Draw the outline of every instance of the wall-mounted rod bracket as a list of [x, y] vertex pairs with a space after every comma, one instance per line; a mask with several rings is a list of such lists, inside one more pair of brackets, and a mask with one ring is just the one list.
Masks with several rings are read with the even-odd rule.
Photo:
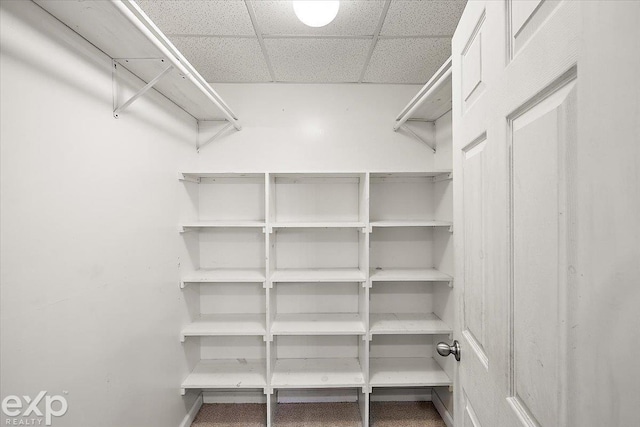
[[137, 60], [166, 62], [165, 60], [156, 58], [146, 59], [112, 59], [112, 66], [113, 92], [113, 114], [114, 118], [119, 118], [119, 115], [135, 101], [156, 85], [164, 77], [174, 68], [173, 65], [169, 65], [155, 77], [147, 83], [125, 102], [120, 105], [119, 102], [120, 83], [119, 69], [121, 66], [126, 68], [122, 63], [122, 62], [126, 63]]
[[[196, 147], [198, 151], [203, 147], [208, 144], [218, 139], [224, 134], [232, 127], [234, 126], [234, 123], [230, 122], [229, 121], [226, 125], [219, 130], [212, 136], [202, 143], [199, 142], [199, 135], [198, 136]], [[198, 122], [198, 134], [201, 134], [200, 133], [200, 125]]]
[[429, 147], [433, 152], [434, 154], [436, 151], [436, 145], [426, 140], [420, 136], [415, 132], [405, 123], [400, 127], [406, 131], [412, 136]]

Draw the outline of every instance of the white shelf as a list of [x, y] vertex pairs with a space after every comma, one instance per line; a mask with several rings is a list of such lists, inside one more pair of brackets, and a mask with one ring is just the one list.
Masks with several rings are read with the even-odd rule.
[[39, 5], [110, 57], [118, 59], [119, 65], [124, 66], [145, 82], [150, 82], [171, 64], [174, 68], [155, 84], [153, 88], [198, 120], [230, 120], [238, 130], [240, 127], [234, 114], [219, 96], [196, 70], [151, 21], [134, 2], [126, 0], [114, 2], [110, 1], [85, 2], [79, 1], [53, 1], [36, 0]]
[[271, 282], [362, 282], [366, 280], [366, 276], [364, 272], [356, 268], [345, 268], [341, 269], [287, 269], [275, 270], [271, 276]]
[[381, 281], [392, 281], [396, 282], [409, 281], [444, 282], [451, 282], [454, 278], [435, 269], [422, 269], [400, 268], [386, 268], [382, 269], [370, 269], [370, 279], [372, 282]]
[[370, 334], [448, 334], [452, 332], [451, 328], [437, 316], [432, 313], [370, 313]]
[[352, 222], [330, 221], [324, 222], [275, 222], [270, 224], [270, 228], [363, 228], [367, 225], [363, 222]]
[[266, 361], [263, 359], [222, 359], [218, 360], [203, 360], [198, 363], [195, 368], [182, 383], [181, 389], [208, 389], [231, 388], [235, 389], [244, 388], [262, 388], [266, 387]]
[[405, 121], [415, 119], [433, 122], [452, 109], [452, 79], [451, 75], [452, 67], [452, 60], [450, 57], [421, 89], [418, 93], [401, 112], [396, 119], [396, 128], [404, 123]]
[[376, 185], [392, 183], [404, 184], [415, 183], [420, 183], [424, 184], [450, 180], [453, 179], [453, 171], [450, 169], [441, 169], [425, 172], [410, 172], [388, 173], [371, 173], [370, 178], [370, 184], [373, 189]]
[[429, 220], [385, 220], [383, 221], [372, 221], [370, 224], [372, 228], [379, 227], [444, 227], [451, 227], [453, 223], [449, 221]]
[[261, 173], [232, 173], [234, 172], [226, 173], [221, 173], [199, 172], [183, 172], [179, 175], [181, 180], [199, 183], [201, 179], [206, 178], [222, 179], [223, 178], [259, 178], [261, 179], [265, 177], [265, 174]]
[[447, 386], [452, 384], [451, 380], [445, 372], [433, 358], [370, 358], [370, 385], [373, 387], [392, 387], [415, 386]]
[[228, 228], [264, 228], [267, 224], [263, 221], [197, 221], [181, 224], [181, 230], [182, 232], [198, 230], [205, 229]]
[[278, 314], [275, 319], [271, 327], [271, 333], [274, 335], [362, 335], [366, 332], [364, 323], [359, 314], [337, 313], [318, 313], [316, 314]]
[[183, 286], [189, 283], [264, 283], [266, 278], [264, 269], [201, 269], [184, 277], [182, 281]]
[[271, 381], [271, 386], [278, 388], [324, 388], [357, 387], [365, 385], [363, 371], [357, 358], [339, 358], [337, 359], [277, 359]]
[[203, 315], [196, 321], [185, 326], [181, 333], [181, 341], [190, 336], [253, 336], [257, 335], [262, 336], [266, 335], [266, 314], [217, 314], [215, 315]]

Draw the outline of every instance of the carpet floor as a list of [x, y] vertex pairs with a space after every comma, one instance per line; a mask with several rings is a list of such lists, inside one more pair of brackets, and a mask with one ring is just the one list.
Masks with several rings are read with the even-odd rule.
[[[358, 403], [298, 403], [296, 404], [279, 404], [276, 410], [274, 427], [358, 427], [362, 426]], [[431, 402], [371, 402], [371, 427], [447, 427]], [[266, 409], [266, 404], [204, 404], [198, 413], [191, 427], [265, 427]]]
[[288, 404], [279, 404], [276, 410], [275, 419], [275, 427], [362, 427], [361, 418], [358, 403], [290, 403]]
[[372, 402], [370, 410], [371, 414], [371, 427], [446, 427], [446, 425], [434, 406], [432, 402]]
[[190, 427], [266, 427], [266, 404], [246, 404], [203, 404], [194, 421]]

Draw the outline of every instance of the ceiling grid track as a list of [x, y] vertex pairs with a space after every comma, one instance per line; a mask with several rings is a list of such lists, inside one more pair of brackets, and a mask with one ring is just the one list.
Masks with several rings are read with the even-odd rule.
[[449, 39], [453, 36], [449, 35], [381, 35], [377, 38], [380, 40], [406, 39]]
[[264, 41], [260, 28], [257, 22], [253, 5], [251, 0], [244, 0], [249, 16], [255, 32], [265, 60], [272, 82], [276, 81], [275, 75]]
[[[375, 35], [361, 35], [319, 34], [261, 34], [262, 40], [271, 39], [335, 39], [358, 40], [373, 39]], [[168, 36], [175, 38], [186, 38], [195, 37], [199, 38], [240, 39], [256, 39], [255, 35], [225, 35], [176, 33], [169, 33]], [[376, 38], [379, 40], [406, 39], [450, 39], [451, 35], [380, 35]]]
[[343, 35], [309, 34], [274, 34], [272, 35], [267, 34], [263, 35], [263, 39], [345, 39], [349, 40], [360, 39], [371, 39], [374, 37], [371, 35]]
[[386, 0], [377, 26], [374, 35], [362, 70], [359, 78], [357, 83], [362, 83], [364, 79], [365, 74], [369, 66], [370, 61], [372, 57], [383, 26], [392, 0]]

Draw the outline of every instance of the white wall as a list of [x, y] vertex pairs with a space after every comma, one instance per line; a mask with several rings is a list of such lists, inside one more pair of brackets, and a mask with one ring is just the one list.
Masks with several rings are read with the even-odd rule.
[[572, 297], [577, 303], [572, 309], [571, 329], [574, 334], [568, 346], [570, 392], [569, 413], [570, 426], [623, 426], [640, 425], [638, 405], [640, 393], [640, 334], [637, 329], [640, 324], [640, 262], [640, 122], [640, 25], [640, 2], [619, 2], [614, 5], [604, 2], [584, 2], [582, 6], [584, 35], [581, 44], [578, 74], [579, 119], [575, 190], [571, 196], [577, 199], [576, 234], [570, 237], [579, 244], [574, 264], [569, 267]]
[[419, 85], [368, 85], [346, 84], [320, 85], [306, 84], [224, 84], [213, 86], [241, 118], [244, 130], [237, 132], [230, 132], [224, 137], [200, 149], [199, 166], [203, 169], [216, 169], [224, 171], [234, 167], [238, 170], [259, 172], [312, 171], [416, 171], [437, 167], [451, 168], [451, 160], [448, 165], [436, 164], [434, 155], [426, 145], [403, 132], [395, 133], [393, 127], [395, 117], [417, 92]]
[[195, 155], [195, 121], [158, 94], [138, 101], [118, 121], [112, 117], [110, 59], [31, 2], [1, 2], [1, 331], [1, 395], [35, 396], [41, 389], [57, 395], [67, 391], [68, 414], [54, 421], [53, 426], [178, 426], [195, 397], [181, 398], [178, 386], [187, 373], [186, 353], [178, 339], [180, 328], [186, 318], [185, 302], [178, 285], [178, 263], [184, 247], [178, 233], [177, 174]]

